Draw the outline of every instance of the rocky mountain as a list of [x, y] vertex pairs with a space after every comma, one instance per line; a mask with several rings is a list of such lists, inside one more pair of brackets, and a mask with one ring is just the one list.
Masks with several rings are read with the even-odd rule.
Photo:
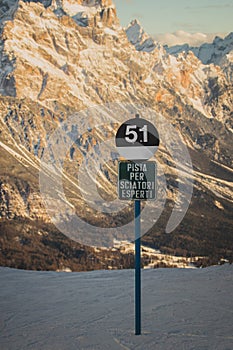
[[212, 63], [220, 66], [224, 65], [225, 61], [227, 60], [232, 63], [233, 53], [233, 32], [230, 33], [223, 39], [217, 36], [212, 43], [205, 43], [198, 47], [192, 47], [187, 44], [182, 45], [178, 45], [170, 47], [166, 46], [165, 48], [168, 53], [177, 56], [179, 53], [186, 52], [192, 51], [204, 64], [210, 64]]
[[[101, 144], [114, 136], [121, 121], [119, 115], [127, 116], [146, 107], [161, 115], [174, 127], [188, 148], [192, 159], [194, 171], [194, 190], [189, 209], [182, 223], [172, 233], [165, 233], [165, 228], [172, 209], [178, 199], [179, 183], [175, 162], [166, 144], [162, 142], [156, 159], [164, 171], [167, 184], [167, 199], [164, 211], [159, 220], [143, 238], [145, 244], [167, 253], [191, 256], [200, 255], [215, 262], [223, 258], [231, 260], [233, 255], [232, 242], [232, 112], [233, 101], [231, 71], [231, 63], [226, 60], [223, 66], [205, 64], [191, 52], [182, 52], [175, 56], [169, 54], [160, 44], [154, 44], [141, 28], [138, 22], [134, 22], [125, 30], [120, 26], [115, 7], [111, 0], [84, 1], [80, 0], [2, 0], [0, 6], [0, 155], [1, 162], [0, 177], [0, 221], [1, 265], [43, 269], [60, 269], [61, 265], [73, 270], [83, 268], [87, 265], [87, 257], [92, 254], [92, 264], [88, 268], [110, 266], [105, 261], [111, 253], [104, 251], [99, 261], [93, 248], [74, 242], [58, 231], [57, 224], [73, 220], [74, 212], [83, 220], [96, 227], [118, 227], [132, 219], [133, 213], [132, 206], [127, 210], [112, 214], [98, 211], [98, 201], [94, 200], [87, 183], [80, 189], [77, 175], [88, 158], [88, 153], [92, 150], [98, 157]], [[69, 147], [62, 162], [62, 178], [65, 196], [55, 186], [51, 198], [67, 206], [67, 211], [61, 212], [56, 206], [52, 209], [56, 215], [54, 227], [42, 197], [39, 176], [44, 159], [49, 155], [51, 164], [59, 171], [60, 159], [50, 145], [50, 137], [58, 129], [66, 132], [74, 141], [70, 147], [67, 138], [62, 136], [59, 154], [64, 147]], [[117, 168], [116, 157], [112, 153], [112, 158], [97, 175], [95, 167], [89, 167], [101, 196], [110, 202], [116, 198]], [[115, 260], [115, 266], [131, 267], [131, 259], [120, 253]], [[57, 176], [47, 167], [48, 187], [54, 188], [49, 181]], [[89, 111], [90, 106], [100, 106], [93, 112]], [[166, 130], [161, 128], [161, 136], [166, 135]], [[74, 121], [69, 121], [72, 115], [76, 116]], [[85, 201], [83, 191], [89, 199]]]
[[146, 34], [138, 20], [133, 20], [130, 24], [126, 29], [127, 39], [128, 37], [129, 42], [133, 44], [138, 51], [151, 52], [155, 50], [156, 46], [160, 47], [159, 46], [151, 37]]

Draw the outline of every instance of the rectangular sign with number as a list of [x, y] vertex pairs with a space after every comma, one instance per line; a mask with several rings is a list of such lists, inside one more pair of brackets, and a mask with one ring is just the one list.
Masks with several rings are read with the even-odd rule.
[[122, 161], [118, 163], [118, 193], [119, 199], [124, 200], [154, 200], [156, 197], [156, 169], [156, 163], [151, 161], [134, 161]]

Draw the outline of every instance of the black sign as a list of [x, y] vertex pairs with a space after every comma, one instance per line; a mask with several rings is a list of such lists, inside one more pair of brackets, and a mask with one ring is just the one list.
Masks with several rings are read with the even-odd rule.
[[118, 130], [116, 136], [116, 145], [118, 150], [121, 155], [127, 159], [132, 160], [146, 160], [152, 157], [156, 151], [159, 145], [159, 137], [158, 132], [154, 125], [148, 121], [144, 119], [138, 118], [133, 118], [123, 123]]

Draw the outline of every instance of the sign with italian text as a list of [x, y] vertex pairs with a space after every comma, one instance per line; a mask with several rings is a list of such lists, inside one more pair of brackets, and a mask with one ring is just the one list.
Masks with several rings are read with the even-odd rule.
[[124, 200], [154, 200], [156, 197], [156, 163], [151, 161], [138, 162], [126, 161], [120, 161], [118, 164], [118, 193], [119, 199]]

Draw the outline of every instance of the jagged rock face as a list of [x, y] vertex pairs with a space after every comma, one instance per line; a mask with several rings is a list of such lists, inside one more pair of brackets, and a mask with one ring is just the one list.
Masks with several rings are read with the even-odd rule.
[[[102, 104], [110, 102], [120, 101], [147, 106], [164, 115], [178, 130], [194, 155], [196, 168], [204, 167], [206, 173], [210, 172], [210, 179], [206, 180], [203, 175], [197, 174], [198, 189], [205, 192], [211, 190], [219, 192], [225, 201], [229, 201], [230, 186], [220, 178], [229, 179], [229, 174], [224, 172], [225, 167], [232, 168], [232, 109], [233, 103], [230, 67], [230, 52], [227, 56], [223, 67], [203, 64], [192, 52], [179, 54], [175, 57], [167, 53], [164, 48], [146, 35], [138, 22], [134, 22], [125, 30], [120, 27], [113, 1], [44, 0], [36, 1], [17, 0], [7, 1], [3, 0], [0, 5], [1, 32], [0, 45], [0, 144], [1, 150], [0, 157], [2, 166], [0, 187], [1, 205], [0, 217], [12, 219], [19, 217], [48, 221], [38, 189], [38, 172], [40, 168], [40, 160], [47, 145], [49, 135], [72, 113], [94, 104]], [[68, 174], [73, 175], [76, 171], [74, 164], [80, 165], [81, 157], [76, 147], [71, 152], [66, 165]], [[99, 143], [98, 136], [90, 132], [77, 141], [85, 151]], [[207, 162], [216, 161], [220, 180], [214, 181], [209, 167], [204, 165], [202, 158]], [[160, 162], [167, 162], [167, 154], [160, 151]], [[80, 213], [85, 210], [78, 195]], [[211, 203], [213, 198], [205, 193]], [[90, 129], [96, 125], [94, 119]]]
[[126, 29], [126, 33], [129, 41], [133, 44], [138, 51], [151, 52], [156, 48], [156, 45], [153, 39], [151, 38], [145, 33], [140, 24], [137, 20], [133, 20], [130, 24]]
[[8, 183], [0, 183], [0, 188], [1, 218], [5, 219], [25, 218], [29, 218], [33, 220], [41, 219], [45, 222], [49, 222], [49, 219], [43, 205], [43, 203], [39, 194], [31, 190], [27, 182], [20, 183], [20, 180], [15, 183], [11, 185]]
[[42, 5], [46, 8], [48, 7], [52, 4], [52, 0], [22, 0], [25, 2], [32, 2], [39, 3], [44, 4]]
[[[29, 97], [34, 100], [59, 100], [70, 105], [82, 106], [82, 93], [88, 73], [88, 66], [85, 68], [87, 56], [91, 57], [93, 52], [96, 51], [96, 60], [103, 60], [104, 56], [97, 45], [107, 43], [110, 36], [107, 30], [98, 28], [98, 23], [102, 25], [112, 26], [114, 19], [112, 12], [115, 9], [111, 7], [104, 8], [100, 11], [95, 9], [92, 21], [96, 21], [96, 26], [88, 25], [88, 27], [79, 27], [73, 18], [65, 14], [59, 19], [51, 8], [46, 8], [40, 3], [27, 3], [20, 1], [19, 6], [13, 20], [6, 22], [4, 28], [2, 36], [4, 41], [2, 58], [1, 62], [4, 67], [1, 76], [2, 85], [1, 83], [2, 94], [10, 96], [16, 96], [20, 98]], [[68, 3], [64, 1], [64, 7], [65, 11]], [[14, 75], [11, 74], [14, 66]], [[109, 44], [109, 49], [113, 45]]]
[[[223, 39], [217, 36], [212, 43], [207, 43], [203, 44], [199, 47], [191, 47], [187, 44], [182, 45], [178, 45], [171, 47], [165, 47], [168, 53], [177, 56], [179, 53], [192, 51], [204, 64], [210, 64], [212, 63], [219, 66], [224, 68], [227, 64], [229, 69], [229, 61], [233, 62], [232, 61], [233, 45], [233, 33], [231, 33]], [[231, 74], [229, 81], [230, 82], [232, 76]], [[232, 75], [232, 69], [231, 72]]]
[[[221, 67], [203, 65], [192, 53], [180, 54], [175, 58], [167, 54], [160, 45], [148, 43], [149, 39], [136, 20], [124, 31], [119, 25], [114, 6], [111, 1], [81, 1], [67, 0], [50, 2], [46, 1], [20, 1], [12, 1], [2, 25], [1, 58], [0, 62], [2, 69], [0, 75], [1, 83], [0, 87], [2, 95], [37, 101], [40, 105], [53, 111], [57, 109], [57, 105], [64, 106], [78, 110], [91, 104], [123, 100], [144, 103], [172, 118], [177, 116], [182, 123], [188, 119], [195, 123], [196, 114], [202, 114], [203, 124], [209, 124], [209, 119], [214, 126], [207, 131], [214, 134], [217, 140], [220, 128], [227, 130], [224, 136], [227, 141], [231, 131], [232, 91]], [[230, 164], [229, 153], [216, 144], [213, 149], [219, 149], [228, 165]], [[31, 152], [37, 141], [24, 141], [27, 148]], [[46, 144], [44, 136], [39, 146], [38, 154], [41, 154], [42, 144]], [[5, 114], [7, 124], [12, 123], [12, 117]], [[200, 147], [196, 138], [192, 140], [194, 147]], [[200, 126], [196, 125], [198, 133], [205, 135]], [[46, 136], [47, 131], [40, 125], [39, 130]], [[189, 105], [192, 111], [187, 118], [186, 112]], [[210, 149], [206, 148], [206, 152], [213, 153], [212, 143]], [[7, 2], [3, 2], [1, 9], [5, 8]], [[215, 152], [214, 157], [221, 158]], [[24, 136], [20, 140], [26, 140]]]
[[[190, 102], [202, 112], [210, 117], [217, 116], [224, 120], [224, 111], [220, 110], [209, 96], [214, 96], [210, 91], [209, 76], [216, 76], [222, 85], [228, 85], [225, 81], [221, 70], [213, 67], [205, 68], [194, 56], [181, 54], [177, 59], [167, 56], [161, 47], [153, 45], [136, 21], [126, 30], [128, 37], [138, 51], [146, 51], [151, 52], [150, 56], [137, 53], [129, 43], [123, 30], [119, 26], [114, 7], [111, 2], [79, 2], [68, 0], [54, 2], [47, 8], [39, 2], [19, 2], [17, 11], [14, 16], [14, 20], [5, 22], [3, 33], [2, 55], [1, 94], [21, 98], [29, 97], [42, 103], [51, 108], [51, 101], [57, 100], [62, 103], [82, 108], [86, 103], [86, 94], [91, 95], [92, 103], [98, 103], [117, 100], [123, 96], [127, 99], [129, 92], [135, 95], [135, 89], [132, 85], [136, 87], [137, 95], [143, 94], [152, 105], [157, 102], [173, 103], [173, 99], [164, 87], [170, 85], [174, 92], [181, 95], [184, 103]], [[225, 93], [223, 97], [228, 109], [232, 101]], [[64, 9], [61, 17], [56, 15], [57, 8]], [[111, 89], [109, 89], [109, 80], [105, 88], [107, 78], [110, 77]], [[104, 67], [108, 67], [107, 71], [100, 72]], [[156, 87], [160, 87], [158, 93], [154, 91]], [[86, 26], [82, 20], [86, 18]], [[154, 100], [149, 97], [152, 93]], [[205, 101], [205, 94], [209, 97]]]
[[9, 1], [3, 0], [0, 5], [0, 73], [0, 91], [1, 95], [16, 96], [16, 93], [14, 83], [14, 77], [10, 74], [14, 69], [14, 60], [10, 59], [8, 54], [4, 51], [4, 47], [3, 30], [5, 21], [12, 20], [14, 14], [17, 9], [17, 4], [16, 0]]

